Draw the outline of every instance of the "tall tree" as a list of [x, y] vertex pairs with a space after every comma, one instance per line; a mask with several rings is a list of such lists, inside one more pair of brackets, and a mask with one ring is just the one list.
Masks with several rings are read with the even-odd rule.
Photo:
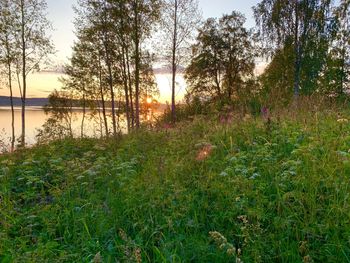
[[108, 79], [107, 77], [110, 95], [112, 111], [112, 121], [113, 135], [116, 136], [117, 134], [116, 106], [115, 99], [115, 82], [113, 70], [116, 55], [115, 50], [115, 31], [114, 22], [111, 16], [111, 4], [106, 0], [80, 0], [79, 3], [80, 9], [76, 9], [78, 17], [75, 24], [76, 24], [77, 33], [86, 37], [87, 39], [99, 41], [102, 45], [103, 49], [102, 56], [107, 69]]
[[13, 64], [16, 59], [18, 55], [14, 46], [15, 44], [15, 40], [16, 32], [14, 31], [15, 15], [13, 2], [8, 0], [0, 0], [0, 65], [4, 66], [4, 71], [7, 76], [9, 92], [10, 92], [11, 116], [11, 151], [14, 151], [15, 141], [15, 128], [14, 123], [15, 119], [14, 115], [13, 92], [13, 87], [12, 83], [13, 75]]
[[132, 41], [134, 46], [134, 50], [135, 82], [135, 120], [136, 128], [140, 128], [140, 78], [142, 58], [142, 42], [148, 37], [155, 22], [159, 20], [160, 14], [161, 0], [131, 0], [131, 17]]
[[[329, 16], [331, 9], [331, 0], [294, 0], [290, 1], [278, 0], [264, 0], [254, 8], [254, 12], [260, 35], [265, 42], [270, 48], [280, 50], [287, 43], [292, 43], [294, 50], [294, 94], [297, 98], [300, 92], [300, 89], [305, 90], [311, 89], [306, 87], [301, 87], [301, 78], [304, 69], [304, 76], [312, 74], [311, 78], [306, 76], [306, 81], [311, 81], [313, 76], [318, 75], [321, 70], [324, 63], [324, 55], [327, 51], [327, 37], [329, 20]], [[310, 69], [310, 65], [316, 65], [318, 68], [311, 68], [312, 72], [305, 73], [305, 70]], [[309, 62], [315, 60], [311, 63]]]
[[25, 117], [26, 109], [27, 87], [27, 78], [29, 74], [36, 70], [40, 70], [40, 65], [49, 54], [53, 53], [53, 46], [47, 32], [51, 29], [51, 24], [46, 17], [47, 4], [45, 0], [14, 0], [14, 11], [18, 14], [17, 21], [13, 24], [17, 27], [15, 30], [18, 34], [18, 41], [17, 45], [21, 55], [21, 59], [17, 61], [17, 66], [18, 74], [21, 75], [21, 79], [18, 84], [20, 89], [22, 104], [22, 114], [21, 112], [22, 122], [21, 146], [25, 146]]
[[199, 29], [199, 34], [197, 38], [197, 43], [192, 47], [193, 51], [193, 56], [190, 64], [186, 70], [185, 77], [188, 83], [190, 93], [196, 94], [206, 98], [215, 97], [221, 99], [232, 99], [234, 95], [238, 96], [243, 86], [244, 82], [248, 77], [253, 75], [254, 65], [254, 54], [249, 32], [243, 27], [245, 19], [243, 15], [237, 12], [232, 12], [232, 14], [223, 16], [219, 21], [215, 19], [211, 18], [206, 21], [203, 27]]
[[342, 93], [349, 87], [350, 83], [350, 0], [341, 0], [340, 4], [336, 11], [336, 14], [339, 27], [336, 44], [336, 51], [338, 55], [340, 62], [340, 77], [339, 92]]
[[198, 0], [166, 0], [164, 3], [162, 22], [165, 31], [165, 39], [170, 39], [166, 44], [166, 57], [169, 61], [171, 65], [172, 80], [171, 83], [171, 100], [172, 122], [175, 123], [176, 119], [176, 77], [179, 66], [184, 63], [188, 55], [195, 31], [194, 31], [201, 21], [201, 15], [198, 8]]

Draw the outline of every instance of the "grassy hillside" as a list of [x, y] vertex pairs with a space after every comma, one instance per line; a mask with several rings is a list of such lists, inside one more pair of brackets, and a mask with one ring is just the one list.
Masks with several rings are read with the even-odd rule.
[[350, 125], [345, 119], [347, 114], [325, 113], [321, 114], [274, 118], [270, 125], [259, 119], [247, 118], [228, 124], [220, 124], [215, 118], [208, 121], [206, 117], [198, 117], [191, 122], [182, 123], [175, 129], [140, 133], [128, 135], [118, 142], [95, 140], [67, 140], [33, 148], [0, 158], [0, 262], [117, 262], [156, 262], [350, 262]]

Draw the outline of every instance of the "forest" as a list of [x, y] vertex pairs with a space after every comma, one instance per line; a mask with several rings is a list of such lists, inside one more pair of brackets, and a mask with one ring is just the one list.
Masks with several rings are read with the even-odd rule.
[[[0, 156], [0, 262], [304, 262], [350, 262], [350, 0], [260, 0], [253, 8], [255, 26], [248, 29], [245, 15], [232, 9], [222, 16], [204, 19], [197, 0], [79, 0], [74, 7], [75, 17], [74, 24], [76, 37], [69, 60], [63, 67], [62, 88], [51, 93], [44, 108], [49, 117], [37, 135], [37, 143], [29, 148], [26, 144], [26, 115], [28, 76], [47, 66], [55, 48], [49, 34], [52, 26], [46, 15], [46, 0], [0, 0], [0, 84], [8, 91], [12, 106], [12, 132], [10, 149]], [[154, 114], [162, 103], [155, 71], [164, 71], [171, 76], [168, 102], [160, 114]], [[15, 138], [13, 92], [17, 88], [21, 95], [21, 137]], [[82, 113], [79, 137], [72, 130], [72, 115], [78, 108]], [[85, 122], [90, 117], [98, 122], [99, 134], [95, 137], [86, 136], [89, 128]], [[177, 99], [180, 78], [186, 81], [186, 93], [183, 99]]]

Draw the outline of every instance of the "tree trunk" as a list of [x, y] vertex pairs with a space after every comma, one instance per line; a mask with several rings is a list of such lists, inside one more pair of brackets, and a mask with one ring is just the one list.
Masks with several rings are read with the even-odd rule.
[[109, 50], [107, 46], [106, 40], [106, 36], [105, 35], [104, 47], [105, 45], [106, 58], [106, 62], [108, 70], [108, 81], [111, 97], [112, 116], [113, 134], [115, 137], [117, 134], [116, 120], [115, 111], [115, 98], [113, 84], [113, 79], [112, 68], [109, 55]]
[[341, 71], [340, 80], [339, 91], [339, 95], [343, 95], [344, 93], [344, 78], [346, 75], [345, 69], [346, 57], [346, 50], [345, 41], [347, 40], [343, 40], [343, 44], [341, 54]]
[[131, 73], [130, 68], [129, 51], [127, 45], [126, 47], [126, 58], [127, 68], [128, 82], [129, 88], [130, 104], [131, 122], [131, 127], [134, 128], [135, 126], [135, 115], [134, 111], [133, 94], [132, 86]]
[[[113, 134], [116, 138], [117, 132], [117, 128], [115, 112], [115, 100], [113, 82], [113, 77], [111, 61], [110, 56], [110, 50], [108, 46], [108, 38], [107, 33], [104, 29], [103, 36], [104, 40], [103, 43], [105, 50], [106, 62], [108, 70], [108, 80], [111, 97], [112, 109], [112, 120], [113, 130]], [[106, 14], [107, 10], [106, 6], [104, 6], [104, 22], [107, 22], [107, 18]], [[106, 4], [106, 2], [103, 3]]]
[[[112, 70], [111, 67], [110, 62], [107, 63], [109, 78], [108, 77], [109, 83], [109, 85], [111, 97], [112, 109], [112, 117], [113, 131], [113, 135], [116, 136], [117, 134], [116, 120], [115, 111], [115, 98], [113, 84]], [[109, 60], [108, 58], [107, 60]]]
[[24, 0], [21, 0], [21, 26], [22, 56], [22, 95], [21, 99], [22, 105], [22, 110], [21, 114], [22, 122], [21, 145], [23, 148], [25, 145], [25, 121], [26, 101], [26, 91], [27, 87], [26, 78], [26, 50], [25, 29], [24, 7]]
[[11, 56], [10, 45], [8, 36], [6, 36], [6, 47], [7, 57], [8, 77], [8, 82], [10, 93], [11, 114], [11, 152], [13, 152], [15, 147], [15, 130], [14, 123], [15, 119], [14, 114], [13, 92], [12, 87], [12, 75], [11, 60]]
[[14, 150], [15, 144], [15, 128], [14, 123], [15, 119], [14, 112], [13, 93], [12, 86], [12, 75], [11, 62], [12, 61], [8, 60], [8, 76], [10, 95], [11, 113], [11, 132], [12, 130], [11, 137], [11, 152], [15, 151]]
[[135, 102], [136, 110], [135, 114], [136, 128], [139, 129], [140, 127], [140, 109], [139, 100], [140, 92], [139, 88], [140, 84], [140, 52], [139, 47], [140, 49], [139, 28], [139, 23], [138, 4], [138, 0], [135, 0], [134, 5], [134, 34], [135, 54]]
[[96, 104], [98, 111], [99, 122], [100, 130], [100, 137], [102, 140], [103, 136], [103, 117], [101, 117], [101, 106], [100, 101], [98, 97], [97, 95]]
[[107, 120], [106, 109], [104, 95], [102, 79], [102, 69], [100, 55], [99, 57], [99, 81], [100, 93], [102, 105], [102, 109], [104, 124], [106, 136], [107, 138], [109, 137], [108, 124]]
[[83, 99], [82, 97], [83, 103], [83, 115], [81, 125], [81, 138], [85, 137], [84, 136], [84, 126], [86, 111], [86, 102], [85, 93], [85, 89], [83, 89]]
[[128, 134], [130, 131], [130, 114], [129, 105], [130, 107], [129, 100], [128, 82], [128, 81], [126, 65], [125, 52], [125, 48], [123, 45], [122, 49], [123, 63], [123, 79], [124, 85], [125, 101], [125, 105], [127, 124], [127, 128]]
[[177, 69], [176, 56], [177, 36], [177, 22], [178, 2], [179, 1], [175, 0], [174, 7], [174, 27], [173, 38], [172, 57], [172, 123], [174, 124], [176, 121], [176, 104], [175, 100], [176, 84], [176, 73]]
[[300, 51], [299, 36], [298, 38], [299, 32], [299, 17], [298, 4], [298, 0], [295, 0], [295, 29], [294, 36], [295, 58], [294, 77], [294, 97], [297, 98], [298, 98], [300, 89], [300, 70], [301, 56]]

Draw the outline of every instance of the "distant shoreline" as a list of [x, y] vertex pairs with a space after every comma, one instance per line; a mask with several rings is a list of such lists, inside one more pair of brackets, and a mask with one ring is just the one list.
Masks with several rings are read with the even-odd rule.
[[[48, 98], [27, 98], [26, 101], [26, 106], [31, 107], [43, 107], [48, 104], [49, 100]], [[10, 97], [6, 96], [0, 96], [0, 107], [9, 107], [11, 106], [11, 102]], [[15, 107], [20, 107], [22, 104], [21, 98], [17, 97], [13, 97], [13, 103]]]

